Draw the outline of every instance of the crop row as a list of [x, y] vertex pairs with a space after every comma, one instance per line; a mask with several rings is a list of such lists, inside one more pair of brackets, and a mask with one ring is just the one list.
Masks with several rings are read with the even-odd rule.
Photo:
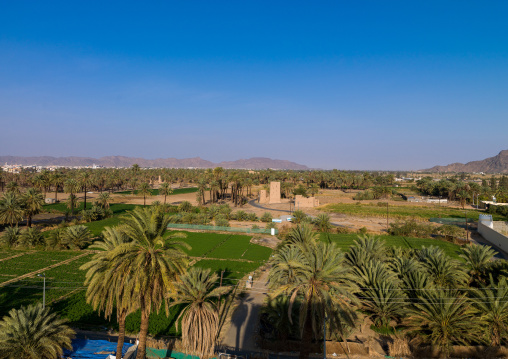
[[34, 252], [36, 251], [27, 253], [22, 256], [10, 259], [0, 262], [0, 282], [4, 282], [13, 278], [19, 276], [47, 267], [77, 256], [79, 252], [64, 251], [58, 252], [53, 251], [49, 252]]

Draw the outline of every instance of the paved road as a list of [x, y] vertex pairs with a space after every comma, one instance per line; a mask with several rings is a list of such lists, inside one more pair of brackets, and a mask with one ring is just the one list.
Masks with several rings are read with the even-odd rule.
[[267, 292], [268, 271], [264, 271], [258, 279], [254, 281], [252, 289], [247, 289], [247, 293], [240, 304], [233, 313], [230, 325], [222, 342], [222, 345], [231, 348], [235, 351], [254, 351], [257, 349], [256, 344], [257, 331], [259, 320], [259, 313]]

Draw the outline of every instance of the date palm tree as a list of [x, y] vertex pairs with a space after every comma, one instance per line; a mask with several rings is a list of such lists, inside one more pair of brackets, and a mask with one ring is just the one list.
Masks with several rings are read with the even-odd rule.
[[71, 340], [74, 336], [75, 332], [65, 324], [66, 321], [57, 317], [55, 313], [50, 313], [50, 307], [43, 308], [41, 304], [28, 306], [10, 310], [8, 315], [4, 317], [0, 324], [0, 359], [54, 359], [61, 358], [63, 354], [63, 348], [72, 349]]
[[92, 185], [92, 179], [93, 179], [89, 171], [85, 171], [80, 174], [79, 179], [79, 184], [82, 189], [84, 193], [84, 205], [83, 209], [86, 210], [87, 206], [87, 192], [90, 188]]
[[27, 218], [27, 226], [31, 228], [32, 222], [32, 217], [40, 212], [44, 204], [44, 198], [41, 192], [33, 188], [29, 188], [22, 196], [21, 201], [22, 199], [23, 205], [24, 213]]
[[151, 188], [148, 182], [143, 182], [138, 189], [138, 194], [139, 194], [143, 195], [144, 205], [145, 207], [146, 205], [146, 196], [151, 196], [152, 194]]
[[[280, 295], [290, 295], [290, 312], [297, 299], [301, 302], [299, 317], [301, 337], [300, 359], [308, 358], [311, 348], [312, 337], [318, 335], [322, 327], [325, 315], [336, 328], [343, 325], [342, 321], [347, 320], [351, 323], [355, 322], [353, 312], [349, 310], [351, 303], [355, 303], [356, 299], [353, 294], [354, 288], [353, 278], [348, 267], [344, 262], [344, 255], [334, 243], [329, 244], [316, 241], [314, 232], [301, 229], [292, 234], [299, 239], [293, 239], [280, 249], [281, 252], [295, 250], [301, 252], [300, 260], [292, 264], [295, 275], [293, 279], [288, 278], [289, 271], [280, 270], [279, 266], [285, 266], [286, 262], [280, 263], [277, 257], [272, 260], [272, 268], [269, 275], [269, 286], [273, 291], [270, 296], [274, 298]], [[349, 313], [346, 317], [337, 313]]]
[[154, 310], [158, 311], [164, 302], [168, 308], [167, 293], [172, 291], [177, 275], [182, 273], [186, 267], [187, 260], [182, 248], [189, 247], [184, 243], [171, 240], [171, 236], [166, 236], [169, 218], [157, 209], [149, 207], [139, 207], [122, 217], [124, 226], [122, 230], [131, 242], [119, 245], [111, 252], [111, 270], [131, 278], [128, 282], [128, 291], [132, 294], [132, 299], [141, 311], [141, 321], [137, 359], [145, 359], [146, 343], [150, 313]]
[[75, 179], [71, 178], [67, 180], [66, 179], [64, 186], [64, 190], [65, 192], [70, 194], [68, 198], [67, 203], [68, 206], [71, 211], [71, 214], [74, 215], [74, 210], [77, 206], [77, 198], [75, 195], [79, 190], [80, 186], [78, 182]]
[[496, 253], [490, 246], [486, 246], [472, 244], [465, 247], [461, 248], [462, 254], [459, 255], [466, 263], [467, 268], [472, 282], [480, 283], [485, 281], [486, 274], [489, 268]]
[[409, 315], [406, 319], [404, 323], [409, 333], [416, 334], [418, 339], [427, 344], [432, 344], [441, 350], [445, 357], [449, 357], [451, 347], [453, 343], [458, 343], [466, 345], [473, 341], [477, 341], [481, 339], [483, 321], [478, 318], [477, 313], [465, 295], [455, 291], [443, 290], [436, 290], [434, 291], [423, 291], [417, 302], [413, 304], [409, 311]]
[[64, 177], [62, 173], [57, 171], [55, 171], [51, 177], [51, 182], [55, 189], [55, 202], [58, 202], [58, 191], [61, 186], [63, 186], [64, 182]]
[[87, 271], [85, 283], [87, 287], [86, 298], [87, 302], [93, 306], [94, 310], [103, 311], [106, 318], [110, 318], [115, 307], [119, 329], [116, 355], [116, 359], [121, 359], [122, 351], [125, 335], [125, 323], [127, 315], [137, 309], [137, 302], [131, 298], [128, 284], [130, 279], [129, 275], [122, 275], [125, 273], [112, 271], [110, 264], [113, 259], [111, 256], [115, 248], [130, 241], [128, 237], [123, 233], [119, 227], [115, 228], [106, 227], [102, 234], [102, 240], [96, 242], [90, 247], [99, 251], [93, 257], [91, 261], [83, 265], [80, 269]]
[[111, 198], [109, 193], [105, 192], [101, 193], [100, 193], [97, 199], [97, 202], [101, 208], [105, 209], [109, 209], [110, 205], [109, 204], [110, 197]]
[[200, 358], [207, 358], [213, 356], [219, 325], [219, 305], [218, 298], [230, 291], [230, 287], [217, 287], [218, 277], [216, 273], [210, 274], [210, 269], [206, 269], [191, 267], [187, 272], [180, 276], [174, 286], [174, 291], [170, 292], [170, 296], [173, 300], [172, 305], [185, 305], [176, 322], [178, 331], [178, 324], [181, 317], [182, 335], [182, 342], [188, 354], [196, 355]]
[[14, 226], [12, 227], [7, 227], [3, 232], [0, 238], [0, 244], [5, 245], [9, 247], [13, 246], [17, 244], [20, 238], [21, 234], [21, 232], [18, 226]]
[[10, 191], [6, 192], [0, 200], [0, 223], [8, 223], [12, 227], [16, 223], [20, 222], [23, 218], [23, 213], [22, 204], [18, 196], [15, 192]]
[[473, 304], [479, 311], [488, 328], [488, 338], [491, 345], [496, 347], [501, 345], [504, 338], [505, 343], [508, 336], [508, 284], [506, 278], [502, 277], [498, 284], [495, 284], [491, 277], [490, 285], [477, 289], [472, 292], [472, 300]]
[[164, 205], [166, 205], [166, 202], [167, 196], [171, 195], [173, 193], [173, 189], [171, 188], [171, 184], [167, 182], [164, 182], [160, 185], [159, 190], [159, 194], [164, 196]]

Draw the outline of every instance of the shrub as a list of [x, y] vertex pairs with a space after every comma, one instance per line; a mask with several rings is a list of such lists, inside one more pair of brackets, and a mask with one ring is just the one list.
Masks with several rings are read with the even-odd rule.
[[220, 210], [219, 206], [215, 204], [212, 204], [208, 209], [208, 211], [207, 212], [210, 219], [214, 219], [217, 214], [219, 214], [219, 210]]
[[255, 221], [255, 222], [259, 221], [259, 219], [255, 213], [248, 213], [247, 218], [250, 221]]
[[230, 204], [221, 204], [219, 207], [219, 213], [225, 217], [226, 219], [230, 219], [230, 216], [232, 211], [229, 205]]
[[272, 222], [272, 216], [270, 212], [265, 212], [260, 219], [263, 222]]
[[436, 232], [436, 228], [429, 224], [418, 223], [413, 219], [402, 222], [391, 223], [388, 232], [392, 235], [403, 236], [407, 236], [420, 238], [424, 238], [429, 237]]
[[258, 225], [254, 224], [255, 225], [252, 225], [251, 229], [256, 230], [260, 228]]
[[191, 212], [193, 208], [193, 207], [191, 203], [187, 201], [184, 201], [179, 204], [178, 209], [179, 212]]
[[358, 201], [365, 200], [371, 200], [375, 199], [374, 194], [372, 191], [368, 190], [362, 192], [358, 192], [353, 198], [353, 199]]
[[58, 228], [52, 231], [51, 231], [49, 236], [45, 238], [45, 242], [47, 247], [53, 249], [60, 248], [64, 245], [62, 244], [64, 235], [66, 228]]
[[218, 215], [215, 219], [215, 225], [218, 226], [225, 227], [229, 227], [230, 225], [228, 220], [225, 216], [221, 215]]
[[89, 222], [101, 220], [109, 217], [112, 215], [112, 211], [109, 209], [105, 209], [99, 206], [95, 205], [93, 205], [90, 209], [81, 211], [82, 220], [86, 222]]
[[358, 229], [358, 233], [363, 235], [367, 233], [368, 231], [366, 227], [360, 227], [362, 228]]
[[439, 226], [438, 233], [443, 237], [448, 240], [453, 241], [460, 238], [465, 238], [466, 236], [465, 230], [457, 226], [453, 225], [444, 225], [440, 227]]
[[273, 222], [268, 222], [270, 223], [267, 223], [265, 227], [266, 229], [277, 228], [277, 223]]
[[345, 227], [337, 227], [336, 230], [337, 233], [340, 234], [346, 234], [351, 233], [351, 230], [349, 228]]
[[239, 221], [243, 221], [247, 220], [247, 213], [245, 211], [241, 210], [235, 213], [236, 220]]

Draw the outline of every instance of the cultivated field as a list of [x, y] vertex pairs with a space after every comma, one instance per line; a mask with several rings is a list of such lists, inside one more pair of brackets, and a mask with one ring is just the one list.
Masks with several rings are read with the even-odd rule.
[[[36, 276], [43, 273], [46, 277], [46, 303], [53, 306], [61, 315], [69, 319], [74, 326], [92, 329], [107, 326], [115, 326], [115, 322], [109, 322], [98, 316], [86, 302], [84, 297], [85, 289], [83, 285], [86, 273], [78, 268], [88, 261], [94, 254], [90, 251], [58, 251], [12, 250], [5, 249], [0, 252], [0, 316], [4, 315], [11, 309], [42, 300], [44, 279]], [[185, 233], [188, 237], [174, 239], [189, 244], [192, 248], [184, 250], [190, 256], [193, 265], [209, 269], [223, 275], [223, 285], [243, 285], [240, 280], [247, 274], [255, 270], [267, 260], [272, 252], [270, 248], [250, 243], [251, 236], [211, 233], [183, 232], [178, 233]], [[175, 334], [174, 322], [180, 308], [172, 308], [168, 317], [163, 309], [160, 313], [154, 313], [150, 321], [150, 333], [154, 335], [171, 333]], [[127, 330], [135, 331], [139, 329], [140, 313], [132, 313], [127, 320]]]

